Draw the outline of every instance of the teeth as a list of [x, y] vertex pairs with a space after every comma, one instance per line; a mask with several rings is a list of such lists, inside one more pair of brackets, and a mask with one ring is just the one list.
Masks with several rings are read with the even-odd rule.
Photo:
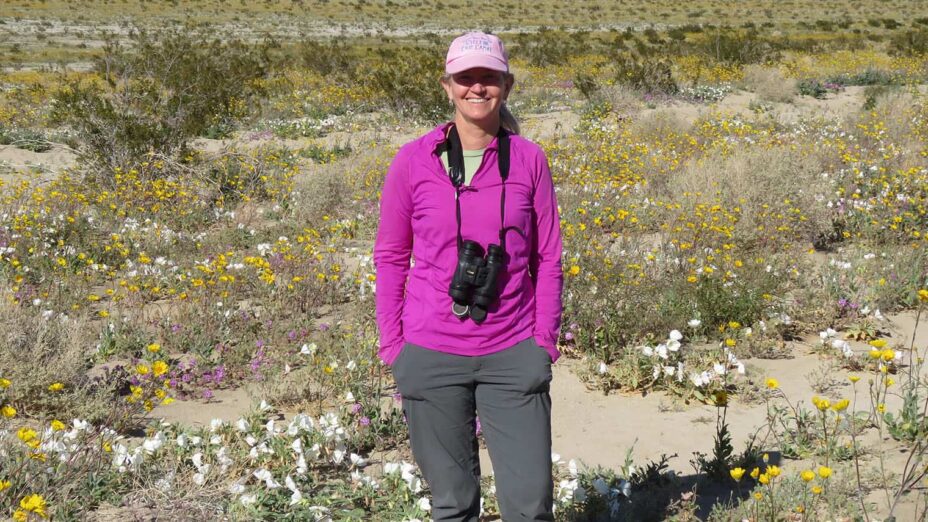
[[489, 100], [485, 99], [469, 99], [465, 100], [468, 101], [470, 103], [485, 103]]

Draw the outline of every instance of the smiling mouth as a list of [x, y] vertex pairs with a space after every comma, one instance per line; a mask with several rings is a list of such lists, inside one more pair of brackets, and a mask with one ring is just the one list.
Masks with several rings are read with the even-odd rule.
[[464, 100], [470, 103], [485, 103], [489, 101], [489, 99], [483, 98], [472, 98]]

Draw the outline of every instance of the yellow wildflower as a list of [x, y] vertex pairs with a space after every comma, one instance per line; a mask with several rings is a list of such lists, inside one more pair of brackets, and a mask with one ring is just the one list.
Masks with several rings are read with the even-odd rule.
[[168, 371], [168, 365], [164, 361], [155, 361], [152, 365], [152, 372], [154, 376], [158, 377], [164, 374]]
[[43, 518], [47, 518], [46, 508], [47, 506], [43, 497], [37, 494], [33, 494], [22, 498], [20, 504], [21, 509], [28, 512], [32, 512]]
[[887, 341], [884, 339], [875, 339], [867, 343], [871, 346], [875, 348], [880, 349], [884, 348], [887, 344]]
[[4, 389], [7, 388], [11, 385], [11, 381], [5, 378], [0, 378], [0, 388]]
[[151, 353], [158, 353], [161, 349], [161, 348], [160, 344], [156, 343], [151, 343], [145, 348]]
[[751, 478], [757, 479], [760, 473], [760, 472], [759, 468], [755, 467], [750, 473]]
[[10, 405], [4, 405], [0, 410], [0, 414], [7, 418], [12, 418], [16, 416], [17, 412], [15, 408]]
[[814, 485], [811, 490], [813, 494], [817, 495], [821, 494], [823, 490], [821, 487], [822, 486]]
[[576, 265], [573, 265], [569, 268], [568, 273], [569, 275], [574, 276], [578, 275], [580, 272], [580, 267]]
[[855, 383], [859, 381], [861, 376], [851, 375], [847, 378], [851, 381], [849, 382]]
[[832, 474], [832, 469], [828, 467], [824, 466], [820, 466], [818, 469], [818, 473], [821, 478], [825, 479], [829, 478]]
[[768, 378], [766, 381], [766, 385], [769, 389], [773, 390], [778, 388], [779, 386], [779, 382], [774, 378]]
[[815, 477], [815, 472], [811, 470], [805, 470], [801, 472], [800, 476], [803, 481], [808, 482], [812, 481]]
[[147, 365], [143, 364], [138, 364], [136, 367], [136, 372], [140, 375], [145, 375], [149, 373], [150, 369]]
[[767, 468], [766, 473], [771, 476], [770, 477], [774, 478], [780, 475], [781, 474], [781, 470], [778, 466], [772, 465]]
[[849, 406], [850, 402], [848, 399], [842, 399], [830, 407], [835, 411], [838, 412], [845, 410]]
[[64, 389], [64, 384], [60, 382], [56, 382], [48, 386], [48, 390], [52, 392], [56, 392], [60, 391]]
[[759, 475], [759, 482], [764, 485], [765, 485], [769, 484], [770, 480], [770, 476], [766, 473], [764, 473]]
[[37, 436], [36, 431], [30, 428], [22, 427], [17, 432], [17, 437], [23, 442], [28, 444], [30, 441], [34, 440]]
[[924, 302], [928, 302], [928, 289], [922, 289], [918, 291], [918, 296], [920, 301]]
[[57, 419], [56, 419], [51, 421], [50, 426], [54, 431], [61, 431], [65, 429], [65, 424]]
[[736, 481], [740, 481], [746, 471], [743, 468], [737, 467], [730, 470], [730, 476]]
[[1, 492], [10, 487], [11, 487], [11, 482], [7, 480], [0, 480], [0, 492]]
[[819, 411], [824, 411], [828, 409], [831, 405], [829, 400], [825, 398], [821, 398], [817, 396], [812, 397], [812, 402]]

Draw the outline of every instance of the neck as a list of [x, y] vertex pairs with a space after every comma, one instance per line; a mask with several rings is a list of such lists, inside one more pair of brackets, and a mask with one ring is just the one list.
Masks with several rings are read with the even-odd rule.
[[486, 148], [489, 144], [496, 136], [500, 127], [499, 117], [488, 123], [467, 121], [462, 118], [460, 114], [456, 114], [454, 121], [464, 150], [477, 150]]

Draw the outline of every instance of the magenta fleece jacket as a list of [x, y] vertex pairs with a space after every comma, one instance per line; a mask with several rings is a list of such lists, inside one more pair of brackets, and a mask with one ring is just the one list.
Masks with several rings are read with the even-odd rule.
[[[445, 140], [445, 124], [400, 148], [389, 169], [382, 189], [380, 223], [374, 249], [374, 260], [377, 272], [376, 295], [377, 320], [380, 331], [380, 358], [391, 365], [407, 342], [450, 354], [476, 356], [494, 353], [531, 337], [550, 354], [552, 361], [558, 359], [557, 341], [562, 309], [561, 296], [563, 277], [561, 262], [562, 245], [556, 196], [547, 158], [539, 146], [515, 134], [510, 137], [510, 173], [506, 185], [506, 226], [518, 226], [525, 234], [510, 230], [505, 238], [509, 260], [505, 273], [500, 276], [500, 299], [482, 324], [460, 319], [451, 312], [452, 300], [447, 291], [457, 263], [455, 190], [435, 149]], [[469, 186], [461, 187], [462, 238], [479, 242], [483, 246], [499, 242], [501, 181], [497, 161], [497, 142], [495, 138], [488, 146], [482, 163]]]

